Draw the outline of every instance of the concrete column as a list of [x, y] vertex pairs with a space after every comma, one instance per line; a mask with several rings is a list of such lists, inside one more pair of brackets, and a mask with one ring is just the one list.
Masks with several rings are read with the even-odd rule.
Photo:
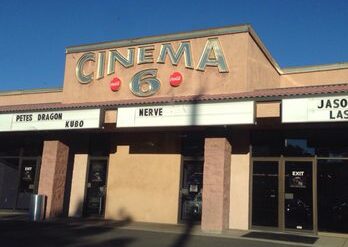
[[231, 154], [231, 146], [229, 142], [226, 138], [206, 138], [205, 141], [203, 185], [202, 220], [202, 230], [207, 231], [215, 231], [220, 232], [225, 229], [229, 229], [229, 214], [230, 192], [230, 176]]
[[249, 221], [250, 213], [249, 215], [250, 205], [250, 181], [251, 177], [250, 160], [250, 154], [249, 131], [238, 131], [238, 133], [233, 133], [232, 137], [232, 141], [233, 149], [231, 159], [231, 185], [230, 198], [232, 198], [230, 204], [230, 229], [236, 229], [245, 230], [249, 229]]
[[88, 154], [75, 154], [74, 159], [74, 164], [72, 180], [71, 192], [70, 196], [69, 215], [71, 217], [81, 217], [83, 212], [83, 208], [85, 195], [86, 185], [87, 176]]
[[45, 215], [47, 219], [61, 216], [63, 213], [63, 207], [65, 187], [66, 179], [67, 167], [69, 151], [69, 147], [59, 141], [55, 140], [53, 141], [44, 141], [44, 145], [43, 150], [41, 167], [40, 174], [39, 187], [38, 192], [47, 196], [46, 213]]

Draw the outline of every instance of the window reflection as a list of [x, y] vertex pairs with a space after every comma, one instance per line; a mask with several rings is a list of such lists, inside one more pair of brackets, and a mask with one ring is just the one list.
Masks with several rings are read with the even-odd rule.
[[308, 141], [305, 139], [285, 139], [285, 154], [289, 156], [314, 156], [315, 154], [315, 150], [313, 147], [309, 147], [308, 145]]
[[344, 157], [348, 157], [348, 144], [346, 140], [348, 139], [348, 132], [343, 129], [337, 130], [316, 129], [312, 130], [280, 131], [257, 131], [253, 133], [251, 141], [252, 145], [252, 153], [254, 157], [271, 156], [278, 156], [282, 155], [290, 157], [298, 156], [305, 157], [317, 156], [320, 157], [333, 157], [337, 158]]

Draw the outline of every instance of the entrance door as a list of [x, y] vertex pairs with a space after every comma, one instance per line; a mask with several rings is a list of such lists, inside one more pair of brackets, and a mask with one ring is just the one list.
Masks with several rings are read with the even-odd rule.
[[18, 189], [18, 179], [19, 163], [19, 159], [15, 158], [6, 159], [2, 158], [0, 160], [0, 209], [15, 209], [16, 205], [16, 201]]
[[36, 193], [37, 189], [38, 173], [38, 159], [36, 159], [22, 158], [20, 164], [20, 175], [18, 191], [17, 205], [17, 209], [27, 209], [29, 208], [30, 198], [31, 194]]
[[202, 213], [202, 199], [203, 177], [203, 160], [184, 160], [183, 167], [183, 172], [181, 188], [181, 220], [185, 221], [189, 220], [196, 221], [200, 221]]
[[273, 227], [278, 227], [279, 222], [278, 207], [278, 202], [279, 194], [278, 190], [279, 182], [279, 175], [278, 177], [279, 170], [278, 161], [255, 161], [253, 167], [252, 202], [252, 225], [258, 226]]
[[314, 174], [314, 163], [312, 158], [255, 158], [253, 162], [252, 201], [252, 227], [273, 227], [283, 231], [304, 230], [315, 231], [317, 224], [315, 220], [316, 210], [316, 206], [314, 202], [315, 184], [313, 180]]
[[307, 230], [313, 230], [313, 161], [285, 161], [285, 191], [284, 198], [285, 227], [286, 229]]
[[105, 203], [106, 187], [106, 181], [107, 167], [108, 159], [90, 159], [89, 166], [88, 178], [87, 183], [87, 191], [85, 203], [85, 209], [84, 214], [87, 216], [104, 216]]

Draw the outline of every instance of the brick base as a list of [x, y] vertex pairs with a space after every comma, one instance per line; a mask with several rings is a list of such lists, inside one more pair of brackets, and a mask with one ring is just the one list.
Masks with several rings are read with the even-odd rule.
[[46, 213], [45, 215], [47, 219], [61, 216], [63, 213], [63, 207], [64, 197], [66, 178], [68, 158], [69, 151], [69, 147], [59, 141], [45, 141], [43, 150], [41, 167], [38, 193], [42, 194], [47, 196]]
[[207, 231], [221, 231], [229, 227], [229, 213], [230, 191], [230, 177], [231, 155], [231, 146], [229, 142], [226, 138], [206, 138], [205, 141], [204, 168], [203, 185], [202, 218], [202, 230]]

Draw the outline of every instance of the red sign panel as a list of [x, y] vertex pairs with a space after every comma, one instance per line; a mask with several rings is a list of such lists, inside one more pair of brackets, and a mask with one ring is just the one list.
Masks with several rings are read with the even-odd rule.
[[171, 86], [173, 87], [177, 87], [181, 84], [183, 80], [183, 75], [182, 77], [181, 73], [177, 72], [175, 72], [171, 74], [169, 80]]

